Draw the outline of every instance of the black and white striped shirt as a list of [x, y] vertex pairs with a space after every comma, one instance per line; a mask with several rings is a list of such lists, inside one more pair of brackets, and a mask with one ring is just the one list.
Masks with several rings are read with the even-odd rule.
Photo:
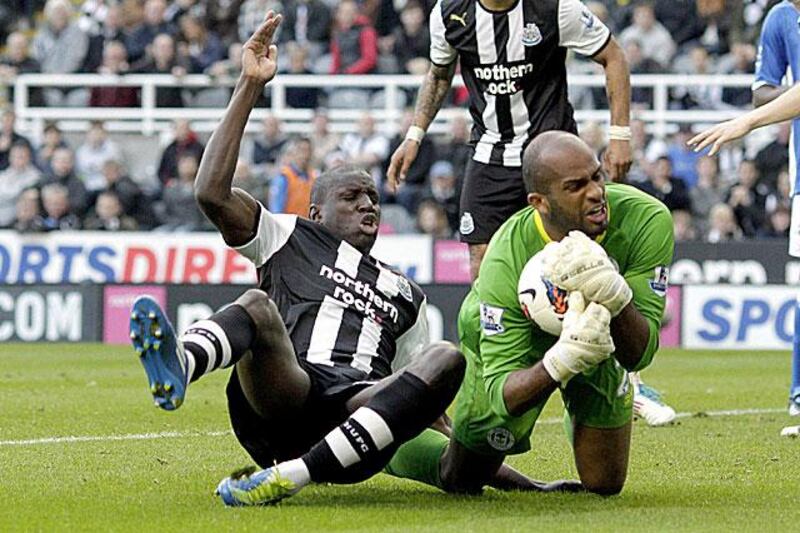
[[541, 132], [555, 129], [576, 132], [572, 106], [568, 101], [565, 63], [567, 48], [588, 56], [598, 53], [610, 39], [610, 31], [578, 0], [517, 0], [513, 6], [503, 11], [489, 11], [477, 0], [439, 0], [432, 10], [430, 18], [431, 61], [438, 66], [448, 65], [459, 58], [463, 78], [470, 95], [470, 110], [473, 120], [472, 141], [475, 145], [474, 161], [513, 167], [521, 167], [521, 154], [528, 141]]
[[298, 357], [310, 363], [330, 367], [355, 381], [382, 378], [411, 361], [429, 341], [425, 296], [421, 289], [412, 281], [368, 255], [364, 254], [320, 225], [293, 215], [272, 214], [262, 206], [257, 235], [248, 243], [235, 249], [257, 266], [260, 288], [268, 293], [278, 307]]

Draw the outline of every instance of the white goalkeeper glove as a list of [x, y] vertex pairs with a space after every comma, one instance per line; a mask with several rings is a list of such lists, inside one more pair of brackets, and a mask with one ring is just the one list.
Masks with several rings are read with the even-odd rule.
[[573, 377], [595, 366], [611, 356], [615, 348], [609, 328], [611, 318], [608, 310], [602, 305], [592, 302], [587, 305], [583, 296], [578, 290], [569, 294], [569, 307], [564, 317], [562, 331], [558, 341], [545, 354], [543, 360], [544, 368], [552, 378], [563, 386]]
[[570, 292], [579, 290], [589, 301], [599, 303], [608, 309], [613, 317], [617, 316], [632, 299], [632, 292], [625, 279], [617, 270], [605, 251], [600, 245], [580, 231], [571, 231], [561, 242], [546, 245], [542, 268], [543, 276], [557, 286]]

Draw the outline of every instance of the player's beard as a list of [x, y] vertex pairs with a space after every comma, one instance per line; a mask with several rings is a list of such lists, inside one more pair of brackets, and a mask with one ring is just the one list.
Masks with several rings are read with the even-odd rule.
[[608, 224], [607, 218], [602, 226], [588, 224], [586, 220], [583, 212], [577, 211], [573, 212], [562, 208], [559, 204], [551, 203], [550, 206], [549, 221], [565, 235], [574, 230], [579, 230], [591, 238], [595, 238], [604, 232]]

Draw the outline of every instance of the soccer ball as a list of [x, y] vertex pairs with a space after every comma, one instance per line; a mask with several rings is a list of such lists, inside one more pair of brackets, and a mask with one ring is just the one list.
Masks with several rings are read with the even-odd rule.
[[542, 330], [556, 336], [560, 335], [564, 316], [568, 308], [568, 292], [554, 285], [542, 277], [542, 251], [530, 258], [530, 259], [521, 272], [518, 284], [518, 297], [522, 310], [526, 317]]

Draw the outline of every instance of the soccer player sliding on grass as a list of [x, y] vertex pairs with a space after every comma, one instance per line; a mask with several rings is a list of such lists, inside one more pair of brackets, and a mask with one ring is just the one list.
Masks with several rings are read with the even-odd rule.
[[[465, 367], [463, 355], [449, 342], [429, 343], [425, 296], [416, 284], [368, 255], [378, 233], [380, 214], [378, 193], [370, 175], [361, 169], [340, 167], [318, 177], [311, 192], [310, 221], [293, 215], [273, 215], [244, 191], [231, 186], [241, 140], [249, 114], [276, 69], [277, 50], [271, 39], [282, 17], [271, 13], [243, 48], [243, 70], [225, 115], [211, 138], [201, 162], [195, 194], [202, 209], [228, 242], [258, 268], [259, 289], [250, 289], [228, 307], [193, 325], [179, 339], [157, 302], [145, 296], [135, 301], [131, 316], [131, 339], [145, 369], [156, 404], [167, 410], [177, 409], [184, 401], [188, 384], [219, 368], [234, 367], [226, 392], [233, 431], [244, 448], [264, 470], [246, 469], [221, 481], [216, 489], [225, 504], [235, 506], [271, 503], [293, 494], [311, 482], [354, 483], [381, 471], [401, 444], [425, 431], [440, 418], [458, 390]], [[545, 488], [504, 466], [493, 484], [517, 488]]]
[[[416, 467], [421, 471], [439, 471], [439, 478], [419, 479], [453, 492], [479, 492], [508, 455], [530, 450], [530, 437], [540, 412], [553, 391], [560, 390], [568, 416], [567, 423], [578, 473], [585, 490], [605, 495], [619, 493], [626, 479], [630, 444], [633, 396], [627, 373], [648, 367], [658, 349], [660, 325], [664, 311], [668, 268], [673, 258], [673, 228], [671, 214], [661, 202], [631, 186], [607, 183], [599, 160], [581, 139], [570, 133], [553, 131], [538, 135], [524, 151], [523, 173], [530, 206], [511, 217], [495, 234], [480, 267], [479, 277], [462, 305], [458, 320], [462, 351], [467, 359], [467, 371], [456, 401], [452, 437], [423, 442], [417, 438], [401, 447], [387, 469], [439, 455], [439, 468]], [[543, 277], [570, 294], [560, 337], [543, 332], [526, 317], [519, 303], [518, 280], [529, 259], [543, 249]]]

